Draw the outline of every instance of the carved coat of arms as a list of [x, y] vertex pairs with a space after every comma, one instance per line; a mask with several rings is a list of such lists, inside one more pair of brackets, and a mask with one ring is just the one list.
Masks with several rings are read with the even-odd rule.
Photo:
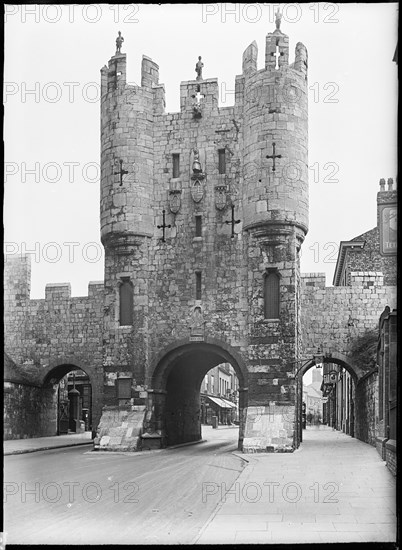
[[196, 179], [192, 181], [191, 190], [191, 195], [193, 199], [196, 203], [200, 202], [202, 200], [204, 191], [202, 181], [201, 183], [199, 179]]
[[181, 190], [170, 190], [169, 193], [169, 205], [170, 211], [174, 214], [175, 214], [180, 210], [181, 204]]
[[226, 185], [217, 185], [215, 188], [215, 203], [217, 210], [221, 210], [225, 209], [227, 202], [227, 192], [226, 194], [227, 189]]

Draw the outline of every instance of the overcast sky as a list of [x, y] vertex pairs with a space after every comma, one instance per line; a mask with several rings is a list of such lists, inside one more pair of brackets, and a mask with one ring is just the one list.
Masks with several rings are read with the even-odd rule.
[[[31, 298], [43, 298], [46, 283], [71, 282], [73, 296], [87, 295], [88, 281], [103, 279], [103, 254], [100, 242], [99, 217], [99, 161], [100, 151], [99, 92], [100, 70], [115, 52], [115, 40], [119, 29], [125, 39], [122, 51], [127, 54], [128, 82], [139, 83], [142, 54], [150, 57], [160, 65], [160, 82], [166, 84], [166, 112], [179, 112], [179, 81], [195, 79], [194, 66], [200, 54], [204, 63], [203, 77], [220, 80], [220, 106], [233, 105], [235, 76], [241, 73], [243, 51], [255, 39], [259, 49], [258, 69], [263, 67], [266, 33], [274, 31], [276, 4], [256, 4], [122, 5], [94, 4], [90, 5], [6, 6], [5, 71], [5, 140], [6, 168], [4, 214], [6, 253], [18, 253], [33, 249]], [[294, 47], [299, 40], [307, 46], [309, 58], [309, 131], [310, 229], [302, 249], [302, 272], [326, 272], [327, 284], [331, 286], [339, 242], [354, 237], [376, 226], [376, 198], [380, 178], [396, 177], [396, 152], [397, 66], [392, 60], [397, 42], [397, 3], [367, 4], [281, 4], [283, 15], [281, 29], [290, 38], [290, 63], [294, 60]]]

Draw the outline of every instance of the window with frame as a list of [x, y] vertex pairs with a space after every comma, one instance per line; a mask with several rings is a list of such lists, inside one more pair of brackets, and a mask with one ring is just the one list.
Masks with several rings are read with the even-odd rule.
[[133, 324], [133, 287], [131, 282], [129, 278], [124, 278], [120, 284], [119, 295], [119, 301], [120, 311], [119, 318], [120, 326], [128, 326]]
[[226, 172], [226, 153], [225, 149], [219, 149], [218, 152], [218, 168], [219, 174], [225, 174]]
[[196, 225], [195, 232], [195, 236], [197, 237], [201, 237], [202, 235], [202, 216], [200, 215], [196, 215], [195, 218]]
[[201, 300], [201, 272], [197, 272], [195, 273], [196, 279], [196, 300]]
[[172, 156], [173, 164], [173, 178], [178, 178], [180, 173], [180, 156], [178, 153], [174, 153]]
[[265, 319], [279, 319], [280, 307], [280, 278], [278, 273], [274, 271], [267, 273], [264, 277], [264, 315]]

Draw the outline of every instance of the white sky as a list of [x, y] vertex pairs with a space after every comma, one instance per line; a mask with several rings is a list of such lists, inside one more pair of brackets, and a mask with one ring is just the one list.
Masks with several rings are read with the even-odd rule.
[[[6, 166], [4, 216], [6, 251], [14, 253], [37, 248], [37, 254], [32, 256], [32, 298], [43, 298], [46, 283], [71, 282], [73, 296], [86, 295], [89, 280], [103, 280], [103, 258], [100, 245], [98, 168], [100, 153], [99, 86], [101, 69], [115, 52], [115, 40], [119, 29], [125, 40], [122, 51], [127, 54], [128, 82], [139, 83], [142, 54], [150, 57], [160, 65], [160, 82], [165, 84], [168, 112], [179, 112], [179, 81], [195, 79], [194, 66], [200, 54], [204, 63], [203, 78], [219, 78], [221, 92], [220, 106], [233, 105], [235, 75], [241, 74], [242, 52], [255, 39], [259, 49], [259, 68], [263, 68], [266, 34], [275, 30], [274, 15], [277, 4], [119, 5], [91, 5], [7, 6], [5, 49], [5, 144]], [[380, 178], [396, 177], [396, 153], [397, 66], [392, 60], [397, 42], [397, 3], [347, 4], [310, 3], [306, 4], [281, 4], [283, 15], [281, 29], [290, 38], [290, 62], [294, 62], [294, 47], [299, 40], [307, 46], [309, 57], [309, 163], [310, 184], [310, 229], [302, 250], [302, 272], [326, 272], [327, 285], [332, 285], [338, 242], [352, 238], [376, 226], [376, 198]], [[34, 169], [37, 162], [39, 177], [25, 171]], [[36, 88], [39, 96], [25, 92]]]

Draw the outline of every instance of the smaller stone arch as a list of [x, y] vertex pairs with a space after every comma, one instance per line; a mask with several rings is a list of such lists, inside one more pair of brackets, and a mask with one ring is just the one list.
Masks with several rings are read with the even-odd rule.
[[[349, 358], [345, 355], [340, 352], [336, 351], [328, 351], [324, 353], [323, 363], [332, 363], [337, 364], [341, 366], [350, 373], [356, 384], [363, 377], [365, 373], [358, 367], [350, 362]], [[312, 359], [301, 367], [297, 373], [297, 377], [300, 381], [303, 376], [309, 369], [315, 365], [315, 361]]]
[[46, 373], [43, 378], [42, 385], [45, 387], [59, 382], [65, 375], [74, 370], [82, 370], [88, 377], [92, 384], [92, 378], [91, 373], [81, 366], [77, 364], [67, 363], [62, 363], [48, 368]]
[[[365, 373], [358, 367], [351, 363], [350, 359], [344, 354], [340, 352], [332, 350], [325, 350], [323, 354], [323, 364], [336, 364], [344, 368], [351, 376], [354, 387], [353, 393], [356, 397], [359, 390], [358, 382], [361, 380]], [[296, 433], [298, 444], [302, 441], [302, 423], [301, 419], [302, 403], [302, 380], [305, 373], [317, 364], [313, 358], [306, 362], [297, 372], [296, 378], [297, 392], [298, 427]], [[350, 434], [354, 438], [354, 427], [358, 421], [359, 414], [354, 407], [354, 403], [357, 398], [353, 397], [353, 408], [351, 414], [352, 430]]]
[[[46, 435], [65, 434], [70, 430], [79, 432], [83, 429], [94, 431], [94, 419], [97, 424], [97, 418], [94, 414], [94, 404], [96, 400], [94, 393], [94, 382], [92, 372], [77, 361], [73, 362], [67, 361], [66, 362], [54, 359], [42, 376], [41, 395], [43, 406], [44, 427], [47, 431]], [[71, 371], [82, 371], [88, 377], [83, 379], [79, 377], [76, 381], [78, 385], [72, 388], [65, 384], [60, 388], [60, 381]], [[77, 389], [81, 386], [80, 391]]]

